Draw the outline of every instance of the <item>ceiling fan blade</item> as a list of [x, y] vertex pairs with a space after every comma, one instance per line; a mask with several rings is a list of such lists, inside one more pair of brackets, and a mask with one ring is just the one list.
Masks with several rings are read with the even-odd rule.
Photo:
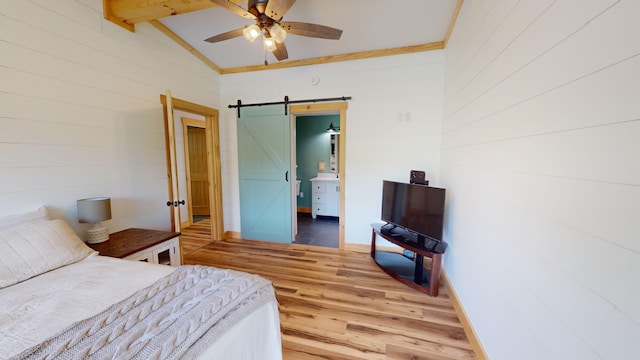
[[289, 33], [302, 36], [337, 40], [341, 38], [342, 30], [326, 26], [315, 24], [300, 22], [283, 22], [279, 24]]
[[277, 49], [272, 52], [278, 61], [280, 61], [288, 59], [288, 54], [287, 49], [284, 43], [278, 43], [280, 44], [276, 44], [276, 48]]
[[226, 40], [237, 37], [242, 36], [244, 28], [240, 28], [240, 29], [233, 30], [223, 33], [217, 35], [203, 40], [210, 43], [214, 43]]
[[296, 0], [269, 0], [265, 10], [265, 14], [277, 22], [281, 20], [286, 12], [289, 10]]
[[245, 18], [254, 20], [256, 17], [255, 15], [247, 11], [230, 0], [210, 0], [211, 2], [232, 12], [236, 14]]

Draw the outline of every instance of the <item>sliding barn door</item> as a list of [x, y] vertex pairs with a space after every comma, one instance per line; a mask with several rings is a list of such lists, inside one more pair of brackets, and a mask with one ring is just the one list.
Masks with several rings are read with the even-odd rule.
[[241, 226], [241, 234], [244, 239], [262, 240], [292, 243], [291, 161], [290, 146], [290, 122], [283, 105], [273, 105], [271, 106], [249, 107], [241, 107], [238, 122], [238, 150]]

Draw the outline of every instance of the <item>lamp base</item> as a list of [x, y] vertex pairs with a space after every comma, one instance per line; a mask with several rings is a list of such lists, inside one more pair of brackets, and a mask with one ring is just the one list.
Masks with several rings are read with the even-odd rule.
[[102, 226], [98, 223], [88, 230], [87, 229], [87, 234], [86, 243], [90, 244], [94, 244], [104, 242], [108, 240], [109, 236], [108, 229]]

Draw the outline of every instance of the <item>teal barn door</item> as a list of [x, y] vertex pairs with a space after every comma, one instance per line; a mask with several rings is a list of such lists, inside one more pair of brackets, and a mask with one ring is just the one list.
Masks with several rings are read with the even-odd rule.
[[262, 240], [291, 243], [292, 239], [291, 158], [290, 133], [290, 122], [283, 105], [272, 105], [256, 107], [244, 107], [240, 109], [240, 116], [237, 121], [238, 131], [238, 151], [241, 228], [241, 236], [246, 239]]

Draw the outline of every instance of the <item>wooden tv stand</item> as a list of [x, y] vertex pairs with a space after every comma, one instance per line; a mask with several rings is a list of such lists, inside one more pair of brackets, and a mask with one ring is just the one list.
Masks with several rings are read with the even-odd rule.
[[[438, 296], [439, 281], [441, 264], [442, 254], [433, 252], [426, 249], [424, 245], [407, 237], [403, 237], [402, 234], [391, 234], [382, 230], [383, 223], [372, 224], [371, 251], [371, 256], [379, 267], [393, 278], [415, 289], [434, 297]], [[376, 251], [376, 240], [378, 236], [388, 241], [414, 253], [414, 260], [410, 259], [402, 254], [397, 252], [381, 251]], [[431, 258], [427, 263], [427, 268], [424, 267], [424, 257]]]

